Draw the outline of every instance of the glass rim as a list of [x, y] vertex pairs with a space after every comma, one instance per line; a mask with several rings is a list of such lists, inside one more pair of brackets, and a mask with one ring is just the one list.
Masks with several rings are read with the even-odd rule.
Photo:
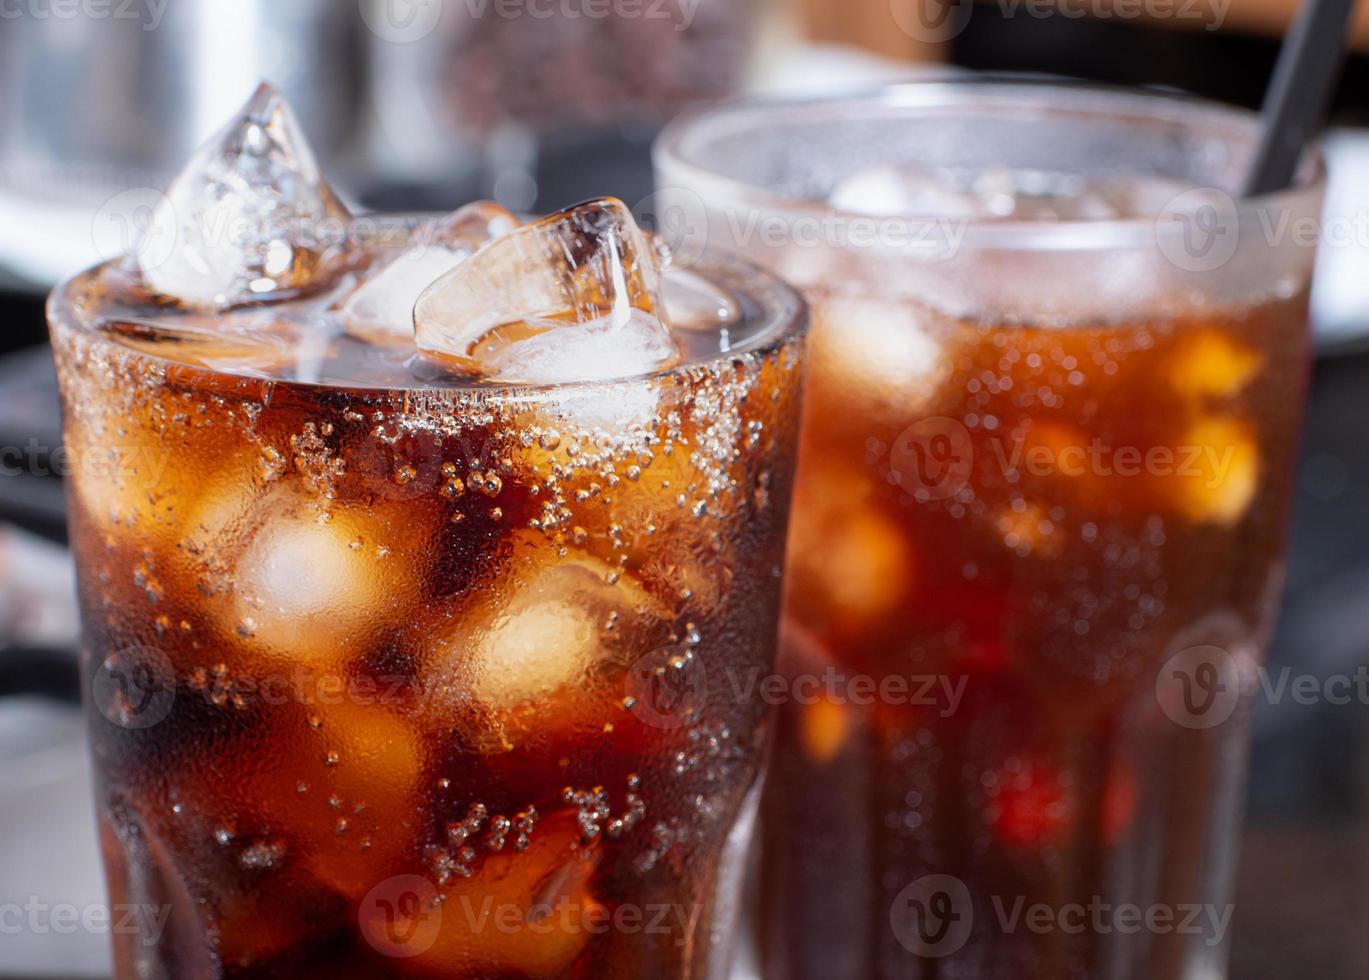
[[[779, 95], [743, 96], [685, 112], [664, 127], [652, 150], [660, 184], [682, 187], [705, 198], [709, 207], [737, 203], [794, 218], [822, 218], [844, 222], [901, 221], [913, 226], [952, 221], [963, 227], [965, 240], [991, 247], [1066, 249], [1154, 245], [1159, 215], [1053, 220], [902, 214], [874, 214], [838, 209], [821, 200], [779, 194], [765, 186], [725, 175], [699, 161], [690, 144], [712, 134], [754, 130], [776, 115], [841, 114], [852, 107], [899, 109], [954, 109], [957, 105], [1034, 108], [1050, 113], [1157, 122], [1169, 121], [1195, 131], [1203, 124], [1228, 145], [1254, 145], [1259, 138], [1259, 113], [1175, 90], [1107, 84], [1048, 74], [1004, 73], [938, 73], [825, 95]], [[1237, 216], [1309, 205], [1326, 187], [1326, 166], [1319, 140], [1307, 146], [1294, 185], [1283, 190], [1256, 196], [1234, 195], [1221, 188], [1210, 188], [1228, 197]]]
[[[747, 345], [691, 357], [685, 355], [674, 365], [614, 378], [536, 383], [473, 379], [432, 386], [415, 379], [412, 384], [386, 385], [360, 381], [350, 384], [298, 380], [229, 371], [196, 364], [122, 345], [98, 329], [103, 318], [83, 311], [75, 297], [76, 286], [98, 273], [128, 260], [128, 255], [88, 267], [57, 284], [46, 298], [45, 315], [50, 330], [57, 325], [80, 332], [91, 339], [183, 371], [249, 382], [271, 382], [321, 389], [366, 392], [448, 392], [493, 395], [516, 393], [523, 398], [654, 381], [676, 376], [691, 369], [720, 364], [746, 354], [768, 355], [795, 339], [802, 341], [809, 329], [811, 316], [807, 301], [794, 285], [753, 261], [710, 248], [690, 256], [688, 262], [674, 263], [661, 270], [662, 281], [676, 271], [699, 276], [725, 290], [740, 292], [763, 312], [754, 337]], [[403, 224], [445, 216], [437, 212], [377, 212], [355, 216], [373, 222]], [[264, 303], [246, 308], [259, 309], [270, 306]], [[415, 345], [414, 355], [423, 356]]]

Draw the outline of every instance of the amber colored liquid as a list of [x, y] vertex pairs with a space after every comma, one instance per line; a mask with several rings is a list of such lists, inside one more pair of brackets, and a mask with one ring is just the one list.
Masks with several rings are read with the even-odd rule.
[[[760, 698], [738, 700], [721, 681], [724, 669], [771, 669], [797, 413], [798, 359], [794, 342], [683, 367], [653, 380], [537, 392], [369, 383], [355, 388], [209, 371], [204, 358], [240, 356], [201, 345], [190, 364], [154, 330], [116, 339], [59, 320], [53, 328], [73, 478], [71, 534], [78, 561], [89, 713], [102, 841], [112, 904], [166, 910], [162, 930], [114, 937], [119, 979], [233, 977], [626, 978], [705, 976], [732, 923], [714, 915], [714, 897], [737, 872], [726, 838], [747, 816], [771, 726]], [[98, 277], [75, 284], [68, 298], [96, 314], [108, 300]], [[147, 308], [142, 315], [175, 326], [176, 314]]]
[[[1248, 696], [1218, 725], [1187, 724], [1174, 707], [1184, 679], [1160, 673], [1178, 652], [1215, 645], [1245, 681], [1257, 670], [1281, 583], [1295, 444], [1307, 366], [1306, 295], [1247, 308], [1203, 310], [1162, 320], [1059, 328], [943, 321], [915, 307], [821, 294], [812, 297], [815, 322], [787, 586], [786, 668], [794, 678], [824, 674], [909, 681], [886, 696], [828, 694], [784, 707], [765, 809], [767, 976], [823, 978], [1175, 978], [1222, 973], [1222, 954], [1212, 929], [1121, 928], [1107, 913], [1075, 930], [1052, 916], [1033, 929], [1013, 909], [1135, 905], [1183, 912], [1190, 905], [1224, 907], [1245, 749]], [[929, 875], [949, 875], [965, 887], [967, 934], [935, 948], [904, 942], [890, 923], [910, 886]]]

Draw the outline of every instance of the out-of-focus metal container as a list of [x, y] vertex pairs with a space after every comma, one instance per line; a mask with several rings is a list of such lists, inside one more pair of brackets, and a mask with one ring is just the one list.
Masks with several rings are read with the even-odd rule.
[[363, 81], [357, 73], [360, 24], [356, 5], [329, 0], [120, 0], [102, 4], [15, 4], [0, 12], [0, 262], [36, 281], [53, 280], [99, 257], [89, 222], [112, 197], [134, 188], [160, 188], [184, 163], [195, 147], [241, 104], [260, 80], [268, 78], [284, 90], [323, 155], [335, 158], [352, 135]]

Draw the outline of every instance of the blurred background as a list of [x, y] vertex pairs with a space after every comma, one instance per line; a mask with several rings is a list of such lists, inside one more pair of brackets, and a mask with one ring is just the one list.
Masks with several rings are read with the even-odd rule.
[[[634, 204], [651, 193], [650, 143], [663, 123], [683, 109], [746, 92], [833, 92], [927, 72], [1026, 71], [1179, 89], [1247, 107], [1258, 106], [1295, 3], [1289, 0], [289, 0], [0, 0], [0, 680], [0, 908], [32, 902], [87, 908], [103, 901], [77, 701], [71, 571], [65, 550], [59, 420], [43, 320], [43, 295], [59, 280], [131, 243], [156, 191], [264, 77], [280, 85], [296, 109], [335, 185], [359, 208], [448, 210], [473, 198], [492, 198], [517, 211], [544, 211], [609, 192]], [[1369, 4], [1361, 4], [1327, 139], [1331, 176], [1328, 216], [1343, 233], [1324, 247], [1314, 301], [1319, 353], [1303, 457], [1288, 595], [1269, 676], [1364, 679], [1369, 668], [1369, 355], [1369, 100]], [[1234, 933], [1232, 977], [1369, 977], [1369, 952], [1359, 938], [1369, 919], [1369, 714], [1364, 693], [1345, 704], [1305, 703], [1285, 692], [1261, 696]], [[15, 930], [0, 917], [0, 978], [107, 976], [106, 936], [92, 930]]]

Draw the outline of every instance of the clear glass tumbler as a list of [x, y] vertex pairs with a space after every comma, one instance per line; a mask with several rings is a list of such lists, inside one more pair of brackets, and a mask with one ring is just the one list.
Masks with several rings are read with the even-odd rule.
[[[335, 290], [202, 313], [155, 294], [127, 259], [88, 270], [54, 292], [49, 311], [72, 478], [71, 534], [79, 575], [90, 744], [119, 978], [543, 978], [726, 977], [745, 846], [751, 836], [773, 713], [760, 697], [730, 697], [726, 672], [771, 669], [775, 652], [784, 539], [797, 438], [804, 304], [795, 292], [761, 270], [701, 261], [663, 274], [679, 359], [654, 373], [617, 377], [594, 362], [601, 379], [530, 385], [461, 375], [418, 357], [399, 317], [398, 343], [344, 333]], [[594, 243], [582, 237], [564, 261], [571, 270]], [[357, 267], [388, 268], [385, 255], [358, 254]]]
[[1050, 82], [986, 79], [913, 83], [850, 98], [735, 103], [678, 121], [659, 142], [657, 217], [683, 250], [701, 242], [753, 255], [804, 289], [815, 312], [807, 399], [788, 565], [784, 705], [764, 816], [764, 947], [769, 977], [1182, 978], [1222, 976], [1252, 697], [1280, 595], [1296, 443], [1309, 364], [1308, 301], [1324, 175], [1314, 153], [1288, 192], [1242, 200], [1238, 190], [1259, 132], [1253, 115], [1183, 98]]

